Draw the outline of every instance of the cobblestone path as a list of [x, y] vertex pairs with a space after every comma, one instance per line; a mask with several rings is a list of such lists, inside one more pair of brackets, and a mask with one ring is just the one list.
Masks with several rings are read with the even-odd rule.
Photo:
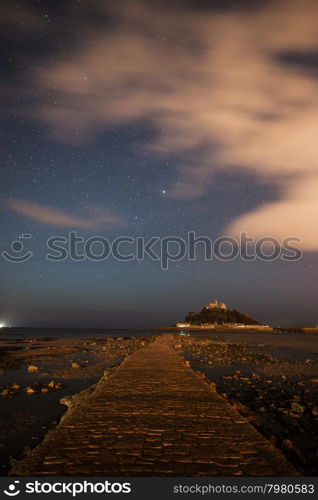
[[176, 337], [162, 334], [157, 340], [129, 356], [108, 379], [101, 379], [93, 393], [78, 406], [68, 411], [60, 425], [48, 433], [43, 441], [24, 459], [16, 464], [11, 471], [11, 475], [159, 476], [241, 476], [292, 476], [299, 475], [286, 459], [220, 396], [188, 366], [178, 349]]

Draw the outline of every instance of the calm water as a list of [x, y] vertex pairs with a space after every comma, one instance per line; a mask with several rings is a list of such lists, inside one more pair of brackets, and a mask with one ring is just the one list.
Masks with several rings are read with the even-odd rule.
[[62, 329], [40, 328], [4, 328], [0, 330], [0, 339], [11, 339], [11, 340], [23, 338], [37, 338], [41, 339], [50, 338], [87, 338], [91, 339], [95, 337], [132, 337], [149, 335], [153, 335], [155, 332], [151, 330], [131, 329], [83, 329], [79, 328], [69, 329], [68, 328]]
[[[273, 347], [297, 349], [318, 352], [318, 333], [311, 332], [309, 333], [282, 333], [251, 331], [221, 331], [205, 332], [201, 330], [196, 332], [192, 331], [191, 335], [202, 338], [215, 338], [233, 343], [262, 344]], [[177, 332], [174, 330], [162, 330], [158, 331], [150, 329], [83, 329], [79, 328], [75, 329], [23, 328], [4, 328], [0, 330], [0, 339], [7, 339], [16, 340], [24, 338], [37, 338], [41, 339], [52, 338], [84, 338], [92, 339], [96, 337], [135, 337]]]

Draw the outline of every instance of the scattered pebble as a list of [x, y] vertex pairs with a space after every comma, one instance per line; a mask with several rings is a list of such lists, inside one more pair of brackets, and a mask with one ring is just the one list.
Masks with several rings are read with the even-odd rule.
[[27, 369], [27, 370], [29, 373], [33, 373], [38, 372], [39, 369], [38, 366], [33, 365], [29, 365]]
[[207, 339], [197, 338], [193, 336], [182, 339], [183, 350], [187, 358], [191, 360], [191, 366], [196, 370], [200, 369], [213, 381], [217, 382], [217, 391], [230, 402], [232, 406], [250, 422], [275, 446], [281, 448], [291, 462], [305, 475], [311, 475], [315, 476], [318, 469], [318, 392], [318, 378], [312, 376], [318, 372], [318, 362], [308, 358], [303, 360], [286, 360], [270, 354], [270, 346], [258, 345], [229, 343], [225, 345], [217, 339]]
[[37, 392], [31, 387], [27, 387], [25, 390], [26, 393], [29, 394], [34, 394]]

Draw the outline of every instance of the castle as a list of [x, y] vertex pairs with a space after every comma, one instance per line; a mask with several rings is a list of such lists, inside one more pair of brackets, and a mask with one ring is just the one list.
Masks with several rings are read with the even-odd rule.
[[235, 309], [228, 308], [226, 304], [215, 299], [214, 301], [206, 304], [200, 312], [189, 312], [184, 321], [176, 324], [177, 328], [203, 328], [212, 329], [220, 327], [229, 328], [266, 328], [270, 327], [264, 327], [257, 321], [250, 316]]
[[227, 307], [225, 303], [221, 302], [220, 302], [215, 299], [214, 302], [211, 302], [207, 304], [204, 308], [205, 310], [214, 309], [218, 309], [227, 310]]

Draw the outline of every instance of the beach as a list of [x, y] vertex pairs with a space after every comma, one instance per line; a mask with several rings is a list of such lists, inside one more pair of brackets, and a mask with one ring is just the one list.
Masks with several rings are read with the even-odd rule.
[[[282, 452], [301, 474], [316, 476], [318, 468], [317, 444], [318, 423], [318, 336], [312, 333], [292, 334], [283, 334], [252, 332], [216, 332], [209, 333], [174, 334], [174, 341], [189, 364], [204, 380], [214, 382], [218, 393], [274, 446]], [[6, 475], [12, 466], [43, 440], [49, 430], [56, 427], [67, 410], [77, 400], [71, 396], [81, 393], [79, 401], [89, 395], [100, 378], [113, 374], [124, 359], [155, 340], [159, 335], [152, 332], [126, 333], [110, 332], [94, 336], [87, 330], [82, 337], [76, 336], [53, 337], [41, 336], [25, 338], [18, 336], [3, 337], [0, 343], [1, 355], [0, 376], [1, 410], [0, 422], [1, 428], [0, 451], [2, 467], [1, 475]]]

